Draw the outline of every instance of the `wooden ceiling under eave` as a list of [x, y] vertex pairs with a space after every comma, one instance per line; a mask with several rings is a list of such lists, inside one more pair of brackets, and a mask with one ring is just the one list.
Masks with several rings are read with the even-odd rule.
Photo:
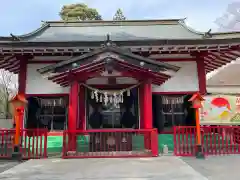
[[[70, 71], [67, 71], [59, 73], [55, 73], [51, 75], [48, 79], [60, 85], [65, 87], [69, 85], [74, 77], [78, 82], [84, 82], [88, 80], [89, 79], [96, 77], [101, 77], [101, 74], [105, 71], [106, 63], [104, 62], [93, 62], [76, 68]], [[134, 78], [140, 81], [143, 81], [147, 79], [145, 78], [152, 79], [152, 84], [160, 85], [172, 76], [170, 76], [162, 73], [158, 73], [150, 72], [145, 69], [136, 67], [126, 62], [117, 62], [114, 67], [114, 70], [121, 72], [123, 76], [128, 77]]]

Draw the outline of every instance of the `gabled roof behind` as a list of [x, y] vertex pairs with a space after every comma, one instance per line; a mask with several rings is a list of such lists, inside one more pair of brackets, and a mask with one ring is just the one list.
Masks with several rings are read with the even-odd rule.
[[232, 61], [232, 62], [224, 66], [217, 70], [211, 74], [207, 76], [207, 85], [210, 86], [236, 86], [234, 85], [240, 86], [240, 79], [238, 78], [240, 73], [240, 59], [235, 60], [237, 61]]
[[230, 38], [240, 37], [240, 33], [235, 32], [227, 33], [214, 33], [209, 36], [207, 33], [202, 32], [198, 32], [186, 26], [183, 19], [170, 19], [168, 20], [136, 20], [114, 21], [67, 21], [69, 22], [61, 21], [48, 21], [44, 23], [41, 27], [34, 31], [30, 33], [23, 35], [17, 36], [11, 34], [11, 37], [0, 37], [0, 40], [4, 41], [9, 40], [14, 40], [40, 42], [52, 41], [56, 42], [73, 41], [104, 41], [106, 34], [110, 34], [112, 41], [125, 41], [163, 39], [200, 39], [211, 38], [218, 39], [231, 37]]

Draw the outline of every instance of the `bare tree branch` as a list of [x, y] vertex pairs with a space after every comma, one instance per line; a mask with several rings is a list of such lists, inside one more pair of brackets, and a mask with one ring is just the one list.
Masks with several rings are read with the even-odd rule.
[[0, 69], [0, 112], [4, 117], [5, 118], [9, 118], [10, 114], [9, 100], [16, 94], [18, 90], [17, 77], [15, 74], [8, 72], [2, 69]]

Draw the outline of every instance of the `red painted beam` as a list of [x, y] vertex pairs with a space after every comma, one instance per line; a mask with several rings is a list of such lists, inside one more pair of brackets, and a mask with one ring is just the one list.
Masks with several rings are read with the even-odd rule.
[[5, 67], [5, 69], [9, 70], [10, 69], [15, 68], [15, 67], [20, 65], [20, 61], [15, 61], [17, 62], [14, 62]]
[[160, 76], [161, 77], [166, 78], [164, 77], [169, 78], [170, 76], [160, 73], [148, 71], [147, 69], [141, 68], [138, 67], [131, 64], [120, 61], [117, 63], [122, 66], [126, 67], [130, 69], [134, 69], [138, 71], [145, 72], [145, 73], [154, 75], [156, 77]]
[[[96, 62], [92, 63], [86, 64], [74, 69], [71, 71], [72, 73], [83, 72], [92, 68], [105, 64], [105, 62]], [[60, 73], [52, 77], [49, 77], [49, 80], [52, 80], [54, 77], [54, 79], [61, 78], [65, 76], [68, 76], [68, 72], [66, 71], [61, 73]]]
[[206, 63], [206, 65], [214, 67], [218, 67], [217, 68], [221, 66], [226, 64], [228, 62], [216, 62], [215, 59], [214, 59], [210, 57], [206, 57], [208, 58], [204, 58], [204, 59]]
[[190, 61], [191, 62], [196, 60], [193, 58], [151, 58], [149, 59], [155, 60], [161, 62], [183, 62]]
[[215, 63], [217, 60], [217, 62], [221, 61], [219, 62], [230, 62], [234, 59], [230, 58], [231, 59], [227, 58], [227, 59], [223, 57], [220, 55], [215, 54], [211, 53], [208, 54], [211, 55], [213, 58], [214, 56]]
[[[168, 79], [160, 79], [153, 76], [150, 76], [145, 73], [143, 73], [143, 74], [138, 71], [130, 69], [122, 68], [123, 67], [119, 67], [117, 68], [121, 70], [119, 71], [122, 71], [123, 76], [126, 76], [124, 77], [128, 76], [136, 79], [140, 81], [143, 81], [149, 79], [153, 79], [151, 80], [155, 83], [154, 84], [160, 85]], [[127, 69], [127, 73], [126, 71]]]
[[72, 73], [72, 71], [67, 73], [69, 74], [68, 75], [63, 77], [64, 78], [52, 79], [54, 80], [52, 81], [57, 83], [63, 81], [65, 79], [69, 79], [69, 77], [70, 73], [71, 73], [73, 77], [71, 78], [75, 78], [76, 76], [80, 76], [85, 77], [83, 76], [88, 76], [88, 74], [95, 71], [96, 73], [96, 71], [98, 72], [99, 70], [103, 71], [104, 69], [104, 67], [103, 66], [99, 66], [94, 68], [93, 68], [83, 72], [78, 72]]
[[5, 69], [11, 72], [19, 71], [18, 72], [20, 71], [20, 65], [18, 65], [18, 66], [7, 69]]
[[65, 61], [63, 60], [32, 60], [27, 62], [29, 63], [27, 64], [54, 64], [58, 63], [62, 61]]
[[[98, 71], [100, 69], [103, 71], [102, 69], [105, 68], [103, 66], [99, 66], [94, 68], [87, 70], [89, 71], [81, 72], [74, 72], [76, 73], [71, 72], [74, 77], [79, 76], [83, 76], [83, 78], [85, 73], [87, 76], [87, 73], [94, 72], [94, 71]], [[52, 79], [52, 81], [58, 83], [63, 81], [64, 80], [69, 78], [69, 72], [65, 72], [67, 73], [67, 76], [64, 76], [61, 78], [58, 77], [57, 79]]]
[[223, 57], [228, 58], [226, 59], [231, 59], [235, 60], [239, 57], [237, 56], [235, 56], [231, 55], [231, 56], [227, 53], [222, 53], [221, 51], [220, 55]]
[[240, 55], [240, 51], [239, 54], [231, 51], [230, 51], [226, 53], [228, 53], [228, 54], [239, 57]]
[[9, 61], [12, 59], [15, 59], [15, 56], [10, 56], [12, 57], [9, 57], [1, 61], [0, 65], [0, 69], [3, 68], [4, 68], [9, 65], [10, 65]]
[[[97, 77], [102, 77], [100, 76], [104, 69], [102, 68], [103, 69], [99, 69], [93, 72], [83, 73], [79, 75], [76, 75], [74, 79], [78, 81], [79, 82], [84, 82], [88, 80], [89, 79], [91, 79]], [[71, 79], [68, 79], [70, 80], [60, 83], [60, 85], [64, 84], [68, 85], [71, 81]]]
[[217, 59], [212, 58], [214, 57], [208, 56], [206, 59], [205, 57], [206, 63], [207, 61], [209, 66], [210, 64], [214, 66], [219, 67], [228, 63], [228, 61], [220, 61], [222, 62], [218, 61], [217, 60]]
[[99, 77], [101, 73], [104, 69], [104, 68], [100, 69], [99, 69], [93, 72], [91, 72], [79, 74], [74, 75], [74, 78], [68, 78], [62, 81], [56, 82], [57, 83], [61, 85], [62, 86], [66, 86], [70, 84], [71, 82], [71, 81], [75, 80], [79, 82], [83, 82], [87, 80], [88, 79], [96, 77]]
[[[122, 66], [118, 66], [118, 69], [121, 69], [121, 71], [126, 71], [126, 70], [130, 72], [132, 75], [132, 73], [136, 75], [135, 76], [143, 77], [142, 79], [150, 78], [152, 79], [157, 77], [153, 75], [153, 74], [140, 71], [133, 68], [125, 65], [120, 65]], [[163, 80], [165, 79], [163, 77], [159, 77]]]

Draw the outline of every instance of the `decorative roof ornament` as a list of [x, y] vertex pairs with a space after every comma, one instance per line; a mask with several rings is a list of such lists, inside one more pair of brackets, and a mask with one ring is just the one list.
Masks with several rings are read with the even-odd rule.
[[116, 44], [111, 41], [110, 36], [108, 33], [107, 36], [105, 37], [107, 37], [105, 42], [103, 42], [105, 43], [101, 45], [103, 48], [108, 47], [116, 47]]
[[211, 30], [213, 29], [209, 29], [208, 31], [204, 33], [203, 37], [206, 38], [211, 38], [212, 37]]
[[16, 36], [11, 33], [10, 32], [10, 36], [11, 36], [13, 41], [20, 41], [21, 39], [20, 38]]

